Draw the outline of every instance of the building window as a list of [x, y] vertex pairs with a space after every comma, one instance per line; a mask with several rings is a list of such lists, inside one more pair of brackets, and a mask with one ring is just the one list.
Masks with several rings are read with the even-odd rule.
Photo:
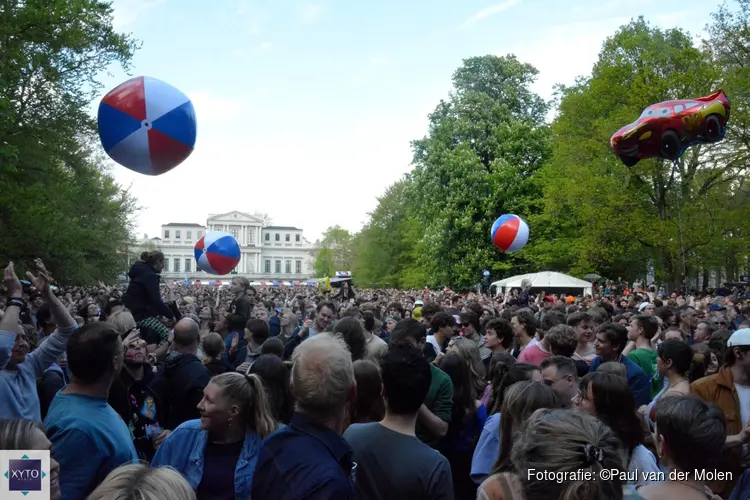
[[276, 260], [275, 263], [275, 272], [276, 274], [280, 274], [281, 272], [281, 260]]
[[286, 274], [291, 274], [292, 266], [292, 261], [290, 260], [286, 260], [285, 265], [285, 270]]
[[188, 272], [192, 272], [191, 269], [191, 260], [190, 258], [186, 258], [185, 261], [184, 266], [185, 264], [185, 272], [190, 273]]
[[166, 258], [164, 260], [164, 268], [168, 273], [169, 267], [169, 260], [170, 259]]
[[277, 233], [275, 235], [275, 241], [280, 241], [280, 235], [281, 234]]
[[300, 242], [301, 240], [301, 238], [299, 234], [296, 234], [295, 236], [295, 240], [296, 242]]
[[265, 241], [270, 241], [270, 233], [266, 233], [265, 236]]
[[286, 234], [285, 236], [285, 240], [286, 242], [290, 242], [290, 234]]
[[192, 240], [192, 231], [186, 231], [186, 238], [188, 241]]
[[176, 230], [175, 233], [175, 239], [180, 239], [181, 237], [181, 232], [180, 230]]
[[271, 271], [271, 261], [272, 260], [269, 259], [265, 260], [264, 267], [265, 273], [270, 273]]
[[295, 273], [297, 274], [301, 274], [302, 272], [302, 261], [298, 260], [296, 261], [295, 262]]
[[198, 231], [197, 234], [197, 239], [199, 239], [203, 237], [203, 231]]
[[232, 229], [231, 231], [231, 235], [236, 239], [240, 238], [239, 237], [239, 231], [236, 229]]
[[173, 270], [175, 273], [180, 272], [180, 260], [179, 258], [175, 258], [174, 262], [174, 266]]
[[170, 232], [169, 230], [165, 230], [164, 233], [164, 237], [165, 239], [169, 239], [170, 237]]

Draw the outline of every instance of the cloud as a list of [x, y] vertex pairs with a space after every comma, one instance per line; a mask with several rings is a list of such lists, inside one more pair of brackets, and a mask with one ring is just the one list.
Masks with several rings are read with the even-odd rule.
[[298, 10], [298, 16], [300, 20], [303, 24], [314, 24], [319, 21], [323, 14], [324, 10], [323, 6], [319, 4], [309, 4], [302, 7]]
[[377, 56], [370, 59], [370, 67], [374, 68], [382, 66], [385, 62], [385, 58], [381, 56]]
[[114, 0], [112, 5], [113, 9], [113, 25], [115, 29], [120, 30], [132, 24], [140, 17], [150, 10], [164, 3], [167, 0]]
[[269, 52], [273, 47], [273, 46], [272, 42], [268, 41], [264, 41], [254, 47], [254, 53], [259, 54], [263, 54]]
[[466, 21], [463, 26], [465, 28], [473, 25], [495, 15], [508, 9], [516, 5], [520, 0], [507, 0], [500, 4], [492, 5], [483, 9], [475, 14]]
[[248, 98], [235, 98], [218, 96], [210, 91], [204, 90], [198, 90], [187, 93], [193, 103], [197, 117], [202, 129], [205, 124], [222, 124], [240, 117], [251, 109], [251, 104]]

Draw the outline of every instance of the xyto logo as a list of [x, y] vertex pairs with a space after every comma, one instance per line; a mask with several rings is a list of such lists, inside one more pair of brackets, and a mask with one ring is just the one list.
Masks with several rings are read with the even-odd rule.
[[9, 470], [4, 474], [9, 483], [9, 491], [20, 492], [25, 495], [31, 492], [42, 490], [42, 480], [46, 475], [42, 470], [42, 460], [38, 459], [30, 459], [25, 455], [20, 459], [13, 459], [9, 460]]

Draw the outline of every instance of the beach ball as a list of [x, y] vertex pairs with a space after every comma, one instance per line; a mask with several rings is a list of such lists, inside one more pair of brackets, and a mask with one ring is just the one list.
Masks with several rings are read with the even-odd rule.
[[240, 248], [238, 243], [232, 235], [221, 232], [208, 232], [197, 242], [194, 248], [195, 260], [199, 269], [210, 274], [219, 275], [225, 275], [230, 273], [240, 261]]
[[112, 90], [103, 97], [98, 109], [99, 136], [105, 151], [115, 162], [138, 173], [154, 176], [166, 173], [184, 161], [193, 151], [196, 139], [196, 116], [192, 102], [185, 94], [168, 84], [154, 78], [142, 76], [128, 80]]
[[517, 216], [512, 214], [505, 214], [498, 218], [492, 226], [491, 231], [492, 242], [496, 247], [505, 252], [513, 252], [522, 249], [528, 241], [529, 233], [529, 229], [527, 224], [524, 220]]

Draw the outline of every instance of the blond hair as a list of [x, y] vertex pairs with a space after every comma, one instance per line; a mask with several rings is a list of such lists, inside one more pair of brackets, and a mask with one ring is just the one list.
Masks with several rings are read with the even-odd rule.
[[275, 430], [276, 425], [274, 421], [272, 411], [262, 381], [257, 375], [248, 373], [243, 374], [236, 372], [228, 372], [212, 377], [211, 382], [219, 387], [223, 395], [234, 405], [238, 406], [241, 419], [249, 430], [255, 432], [262, 440]]
[[117, 330], [120, 335], [124, 335], [130, 330], [134, 329], [137, 325], [135, 320], [130, 311], [125, 310], [121, 311], [118, 311], [112, 314], [108, 317], [107, 322], [113, 326]]
[[185, 478], [181, 474], [171, 467], [159, 467], [153, 468], [140, 464], [122, 465], [110, 472], [103, 482], [88, 496], [86, 500], [196, 500], [196, 495]]

